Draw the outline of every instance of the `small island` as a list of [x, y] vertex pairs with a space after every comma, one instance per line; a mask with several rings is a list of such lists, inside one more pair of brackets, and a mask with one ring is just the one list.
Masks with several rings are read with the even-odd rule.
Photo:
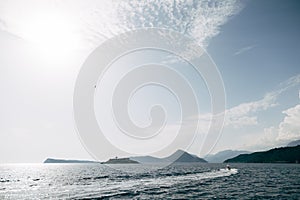
[[63, 164], [68, 163], [72, 164], [79, 163], [101, 163], [96, 161], [82, 160], [72, 160], [60, 159], [48, 158], [42, 163], [61, 163]]
[[139, 162], [132, 160], [129, 158], [116, 158], [118, 157], [110, 159], [109, 160], [105, 162], [101, 162], [86, 160], [74, 160], [58, 159], [48, 158], [42, 163], [47, 164], [66, 164], [139, 164]]
[[129, 158], [116, 158], [118, 157], [110, 159], [108, 161], [101, 163], [104, 164], [139, 164], [139, 162], [132, 160]]

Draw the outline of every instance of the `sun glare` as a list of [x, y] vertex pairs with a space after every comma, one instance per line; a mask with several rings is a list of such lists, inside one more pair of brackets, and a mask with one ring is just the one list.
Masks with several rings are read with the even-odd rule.
[[39, 49], [40, 53], [50, 56], [57, 55], [65, 55], [70, 53], [78, 48], [80, 37], [78, 31], [78, 24], [74, 23], [69, 17], [58, 13], [51, 13], [47, 14], [40, 14], [33, 16], [26, 21], [26, 26], [22, 27], [21, 33], [23, 33], [23, 37], [27, 40], [33, 43]]

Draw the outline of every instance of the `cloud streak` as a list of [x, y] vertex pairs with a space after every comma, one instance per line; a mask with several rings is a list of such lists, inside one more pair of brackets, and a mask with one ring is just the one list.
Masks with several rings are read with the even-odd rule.
[[256, 45], [249, 45], [251, 46], [247, 46], [240, 49], [234, 53], [235, 56], [239, 55], [251, 50], [252, 49], [256, 47]]

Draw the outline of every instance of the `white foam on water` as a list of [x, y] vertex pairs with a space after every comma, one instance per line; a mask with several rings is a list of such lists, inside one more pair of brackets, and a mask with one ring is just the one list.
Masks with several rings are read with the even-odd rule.
[[198, 173], [179, 176], [171, 176], [158, 178], [141, 180], [142, 183], [157, 184], [161, 184], [165, 186], [173, 185], [174, 183], [187, 182], [185, 181], [198, 180], [211, 179], [220, 177], [224, 177], [232, 175], [238, 173], [238, 170], [236, 169], [226, 170], [228, 169], [222, 169], [218, 170], [215, 170], [207, 172]]
[[[110, 183], [103, 188], [104, 191], [111, 191], [126, 190], [130, 190], [133, 188], [139, 189], [140, 188], [150, 188], [169, 187], [173, 185], [192, 181], [197, 181], [202, 180], [211, 179], [230, 176], [238, 173], [238, 169], [230, 169], [232, 170], [224, 169], [214, 170], [206, 172], [192, 174], [184, 175], [170, 176], [151, 178], [146, 178], [135, 180], [125, 180], [118, 182], [114, 182]], [[98, 189], [102, 190], [101, 188]]]

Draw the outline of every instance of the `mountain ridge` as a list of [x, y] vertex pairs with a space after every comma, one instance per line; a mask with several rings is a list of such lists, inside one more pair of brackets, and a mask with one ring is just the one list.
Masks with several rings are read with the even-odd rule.
[[300, 140], [294, 140], [296, 141], [292, 141], [287, 144], [287, 147], [292, 147], [300, 145]]
[[271, 149], [267, 151], [257, 152], [256, 152], [249, 154], [242, 154], [233, 158], [224, 161], [224, 163], [299, 163], [300, 161], [300, 145], [293, 147], [283, 147]]
[[233, 158], [241, 154], [248, 154], [252, 152], [241, 150], [223, 150], [225, 151], [221, 151], [215, 154], [210, 154], [204, 157], [204, 159], [208, 161], [210, 163], [222, 163], [226, 160], [232, 158]]

